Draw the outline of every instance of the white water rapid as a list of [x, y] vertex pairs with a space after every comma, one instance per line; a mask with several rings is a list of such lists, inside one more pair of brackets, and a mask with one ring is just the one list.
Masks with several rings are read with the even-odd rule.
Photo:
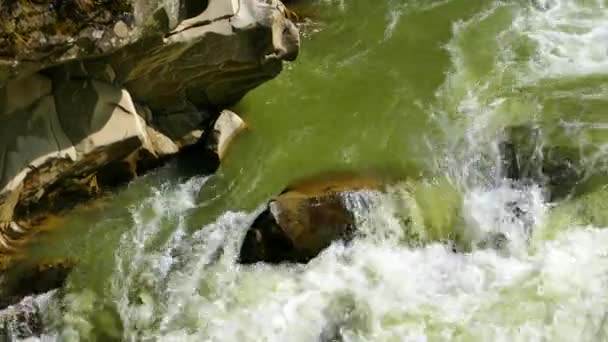
[[[124, 233], [115, 254], [115, 269], [105, 295], [116, 307], [117, 323], [108, 323], [107, 329], [124, 341], [265, 341], [270, 342], [359, 341], [608, 341], [608, 229], [582, 218], [593, 210], [569, 210], [570, 197], [552, 203], [545, 185], [533, 180], [505, 179], [499, 146], [506, 126], [531, 126], [539, 131], [537, 138], [529, 137], [535, 156], [541, 158], [545, 147], [554, 144], [578, 151], [587, 177], [604, 170], [608, 143], [601, 135], [608, 125], [597, 102], [608, 104], [608, 3], [603, 0], [537, 0], [533, 1], [488, 1], [482, 12], [452, 24], [452, 37], [445, 46], [452, 62], [444, 83], [436, 92], [436, 101], [427, 112], [442, 129], [443, 138], [428, 142], [434, 152], [432, 178], [393, 185], [387, 194], [369, 193], [351, 200], [362, 233], [350, 244], [336, 242], [307, 265], [238, 265], [239, 249], [247, 229], [261, 209], [253, 212], [224, 211], [217, 219], [191, 233], [187, 226], [188, 216], [196, 208], [199, 189], [206, 186], [207, 178], [193, 178], [177, 186], [161, 186], [145, 201], [130, 209], [133, 227]], [[95, 339], [94, 324], [87, 318], [100, 309], [100, 295], [88, 290], [69, 291], [61, 301], [63, 312], [57, 329], [40, 338], [44, 341], [82, 341]], [[414, 1], [408, 6], [389, 1], [393, 6], [382, 19], [388, 22], [382, 35], [387, 41], [393, 38], [408, 11], [429, 10], [449, 5], [452, 1], [436, 1], [429, 5]], [[560, 108], [574, 102], [583, 104], [584, 111], [575, 113]], [[455, 247], [445, 240], [456, 235], [464, 245]], [[563, 202], [568, 218], [557, 221]], [[358, 1], [339, 3], [345, 12]], [[596, 213], [606, 210], [600, 198]], [[408, 240], [414, 235], [421, 240], [415, 244]]]

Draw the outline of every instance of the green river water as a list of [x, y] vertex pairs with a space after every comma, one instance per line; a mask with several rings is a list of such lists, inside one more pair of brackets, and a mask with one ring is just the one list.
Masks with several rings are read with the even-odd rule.
[[[277, 78], [255, 90], [233, 108], [248, 122], [249, 129], [234, 142], [219, 171], [214, 176], [187, 178], [177, 164], [171, 164], [131, 183], [98, 206], [78, 209], [61, 219], [52, 234], [43, 235], [30, 249], [31, 259], [75, 257], [80, 261], [63, 291], [43, 300], [49, 326], [42, 341], [608, 341], [608, 229], [608, 193], [603, 182], [608, 144], [608, 0], [542, 0], [528, 1], [454, 0], [327, 0], [314, 3], [314, 16], [303, 25], [302, 55]], [[366, 200], [373, 209], [357, 216], [362, 235], [348, 245], [336, 243], [307, 265], [238, 265], [236, 261], [244, 233], [266, 201], [296, 180], [335, 171], [353, 171], [399, 180], [385, 195], [369, 193]], [[506, 180], [497, 148], [507, 127], [529, 127], [523, 139], [535, 152], [521, 160], [533, 170], [551, 147], [574, 160], [583, 179], [568, 196], [549, 199], [546, 182]], [[499, 250], [470, 247], [496, 231], [509, 238], [508, 248]], [[453, 237], [468, 247], [456, 253], [442, 241]], [[406, 243], [415, 235], [421, 244]]]

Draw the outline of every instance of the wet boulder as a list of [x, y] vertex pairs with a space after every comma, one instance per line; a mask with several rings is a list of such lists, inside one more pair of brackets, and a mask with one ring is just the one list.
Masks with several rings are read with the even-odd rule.
[[355, 235], [355, 217], [352, 208], [351, 197], [358, 193], [380, 188], [380, 183], [374, 180], [364, 179], [352, 179], [345, 181], [318, 182], [303, 184], [287, 190], [272, 200], [265, 211], [256, 219], [247, 233], [240, 252], [240, 262], [246, 264], [261, 262], [277, 263], [284, 262], [307, 262], [316, 256], [334, 241], [339, 240], [349, 241]]
[[61, 288], [65, 283], [67, 278], [77, 263], [73, 260], [67, 259], [57, 259], [34, 264], [22, 264], [18, 263], [14, 265], [9, 269], [1, 271], [0, 284], [0, 310], [16, 305], [21, 302], [24, 298], [39, 295]]

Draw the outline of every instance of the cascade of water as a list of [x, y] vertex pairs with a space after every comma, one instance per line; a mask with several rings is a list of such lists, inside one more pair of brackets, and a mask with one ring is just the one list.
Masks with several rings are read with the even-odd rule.
[[[543, 234], [550, 209], [542, 164], [547, 146], [557, 142], [550, 133], [564, 126], [550, 116], [551, 99], [567, 96], [583, 101], [606, 99], [606, 87], [581, 82], [592, 76], [602, 78], [608, 70], [605, 35], [608, 10], [604, 1], [541, 0], [512, 2], [496, 1], [473, 17], [454, 23], [452, 40], [446, 45], [453, 63], [429, 113], [443, 130], [445, 140], [433, 142], [435, 179], [394, 185], [384, 194], [369, 191], [346, 196], [349, 208], [354, 212], [359, 234], [348, 244], [336, 242], [307, 265], [238, 265], [237, 258], [244, 234], [258, 212], [225, 212], [214, 221], [190, 235], [183, 222], [190, 209], [196, 209], [196, 192], [207, 180], [197, 177], [175, 188], [164, 188], [131, 211], [133, 228], [125, 233], [116, 252], [116, 267], [107, 295], [115, 305], [121, 324], [118, 339], [128, 341], [385, 341], [398, 340], [511, 341], [548, 340], [571, 341], [602, 340], [608, 338], [607, 310], [608, 304], [608, 232], [595, 226], [571, 227], [547, 241]], [[95, 338], [87, 319], [96, 309], [96, 294], [84, 291], [67, 295], [61, 337], [65, 341]], [[400, 16], [407, 10], [428, 10], [451, 2], [447, 1], [412, 1], [408, 6], [392, 1], [383, 38], [390, 41], [399, 28]], [[527, 152], [508, 150], [509, 127], [529, 127]], [[586, 143], [600, 148], [585, 156], [583, 167], [599, 167], [604, 153], [603, 141], [590, 140]], [[444, 242], [460, 239], [470, 245], [460, 249]], [[579, 117], [566, 125], [586, 125]], [[344, 12], [350, 5], [339, 1]]]

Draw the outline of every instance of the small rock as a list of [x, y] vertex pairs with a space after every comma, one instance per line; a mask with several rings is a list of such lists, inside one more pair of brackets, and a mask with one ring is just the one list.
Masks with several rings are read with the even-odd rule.
[[179, 147], [169, 138], [151, 127], [147, 127], [148, 137], [152, 146], [153, 152], [157, 154], [158, 157], [163, 157], [175, 154], [179, 151]]
[[113, 14], [109, 11], [107, 10], [103, 10], [101, 11], [100, 11], [95, 15], [94, 22], [98, 24], [106, 24], [111, 22], [113, 18]]
[[209, 122], [212, 117], [214, 112], [206, 110], [200, 110], [190, 102], [185, 102], [178, 108], [172, 108], [168, 111], [156, 112], [149, 107], [147, 107], [153, 115], [147, 120], [153, 123], [154, 128], [174, 141], [181, 148], [192, 144], [198, 142], [198, 139], [192, 141], [192, 131], [200, 131], [203, 127], [203, 123]]
[[557, 1], [553, 0], [532, 0], [532, 4], [534, 8], [540, 11], [547, 11], [555, 7]]
[[499, 144], [499, 151], [501, 158], [501, 173], [502, 177], [512, 180], [518, 180], [521, 176], [519, 164], [515, 148], [512, 142], [504, 141]]
[[129, 31], [129, 27], [122, 21], [118, 21], [115, 25], [113, 30], [114, 30], [115, 35], [120, 38], [124, 38], [128, 37]]
[[222, 160], [232, 140], [241, 132], [246, 129], [246, 123], [235, 113], [228, 110], [223, 110], [218, 118], [215, 122], [212, 133], [207, 143], [210, 150], [214, 151], [218, 156], [220, 160]]
[[584, 180], [585, 176], [582, 171], [579, 147], [553, 145], [543, 140], [540, 130], [534, 127], [516, 126], [505, 129], [506, 139], [498, 144], [502, 176], [516, 183], [525, 184], [533, 183], [542, 185], [547, 191], [548, 199], [552, 201], [566, 197], [576, 192], [577, 188]]

